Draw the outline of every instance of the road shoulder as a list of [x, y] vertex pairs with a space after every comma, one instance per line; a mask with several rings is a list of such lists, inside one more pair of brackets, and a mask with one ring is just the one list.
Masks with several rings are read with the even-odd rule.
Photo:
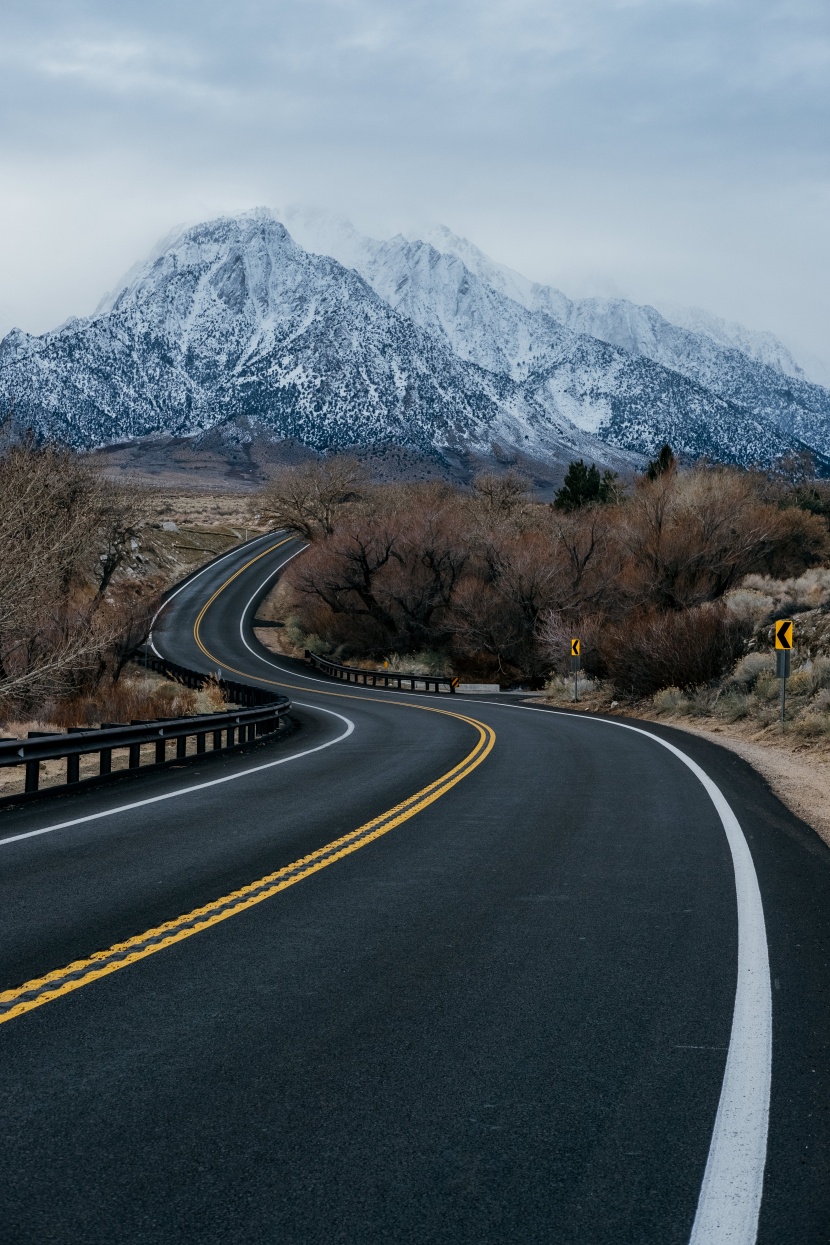
[[691, 725], [687, 719], [677, 718], [666, 719], [661, 717], [659, 722], [730, 749], [747, 762], [762, 775], [776, 795], [794, 814], [813, 828], [826, 844], [830, 847], [830, 762], [810, 751], [796, 752], [785, 746], [757, 742], [740, 736], [722, 727], [707, 729]]

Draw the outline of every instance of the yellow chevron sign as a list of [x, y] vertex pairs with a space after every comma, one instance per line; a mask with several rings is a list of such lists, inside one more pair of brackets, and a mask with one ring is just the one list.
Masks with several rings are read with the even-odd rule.
[[579, 656], [581, 651], [580, 641], [579, 638], [572, 638], [571, 643], [571, 656], [574, 657]]
[[779, 620], [775, 625], [775, 646], [776, 650], [791, 650], [793, 647], [793, 624], [792, 620]]

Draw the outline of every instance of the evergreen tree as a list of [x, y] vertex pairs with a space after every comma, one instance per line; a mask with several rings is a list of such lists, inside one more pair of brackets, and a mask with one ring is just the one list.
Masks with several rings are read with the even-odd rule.
[[558, 510], [571, 511], [587, 505], [611, 503], [617, 499], [617, 474], [609, 470], [601, 474], [595, 464], [586, 465], [582, 459], [570, 462], [562, 488], [555, 494], [554, 505]]
[[661, 475], [675, 471], [677, 466], [677, 460], [669, 444], [665, 442], [655, 459], [650, 461], [646, 469], [646, 476], [650, 481], [654, 481]]

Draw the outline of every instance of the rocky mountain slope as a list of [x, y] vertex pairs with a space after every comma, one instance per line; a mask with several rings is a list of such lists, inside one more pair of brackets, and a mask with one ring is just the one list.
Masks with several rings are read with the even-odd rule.
[[408, 446], [424, 453], [518, 451], [532, 459], [564, 463], [577, 455], [623, 469], [668, 439], [680, 453], [737, 462], [764, 461], [805, 445], [830, 455], [830, 392], [710, 337], [671, 324], [652, 309], [588, 299], [579, 304], [496, 265], [470, 244], [444, 230], [430, 240], [371, 240], [339, 224], [321, 244], [319, 222], [288, 217], [293, 235], [265, 209], [175, 232], [102, 303], [95, 315], [36, 338], [14, 329], [0, 344], [0, 409], [47, 435], [84, 448], [154, 434], [193, 435], [219, 429], [236, 436], [259, 430], [276, 439], [291, 438], [316, 449], [385, 444]]
[[[397, 237], [381, 242], [361, 236], [345, 221], [307, 212], [294, 212], [290, 225], [304, 246], [314, 249], [315, 243], [362, 274], [384, 299], [430, 331], [442, 333], [457, 354], [520, 380], [541, 378], [541, 384], [530, 384], [535, 397], [610, 442], [649, 452], [657, 431], [687, 453], [750, 462], [776, 456], [771, 443], [796, 441], [823, 455], [830, 455], [830, 390], [810, 382], [785, 346], [769, 333], [753, 332], [698, 311], [685, 312], [685, 324], [674, 324], [653, 308], [618, 299], [569, 299], [559, 290], [532, 281], [493, 261], [471, 243], [440, 226], [424, 241]], [[632, 359], [649, 361], [694, 383], [696, 390], [677, 385], [676, 377], [632, 365]], [[597, 349], [597, 341], [617, 348], [613, 353]], [[712, 396], [722, 399], [730, 409], [711, 404]]]

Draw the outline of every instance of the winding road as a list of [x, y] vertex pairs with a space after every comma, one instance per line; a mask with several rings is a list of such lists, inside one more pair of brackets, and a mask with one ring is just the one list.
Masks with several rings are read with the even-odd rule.
[[810, 1245], [830, 1240], [830, 851], [774, 797], [760, 777], [736, 756], [693, 736], [650, 724], [547, 710], [510, 697], [425, 696], [343, 686], [264, 649], [252, 633], [256, 605], [301, 544], [278, 533], [247, 542], [186, 581], [157, 619], [152, 640], [160, 654], [192, 667], [241, 677], [290, 696], [294, 729], [283, 737], [0, 813], [0, 1187], [3, 1242], [385, 1245], [389, 1242], [528, 1245]]

